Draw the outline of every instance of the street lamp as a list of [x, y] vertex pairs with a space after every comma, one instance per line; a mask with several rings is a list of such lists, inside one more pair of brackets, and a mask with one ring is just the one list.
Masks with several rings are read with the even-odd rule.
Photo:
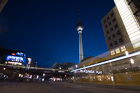
[[85, 70], [85, 66], [84, 64], [84, 68]]
[[6, 70], [6, 68], [3, 68], [3, 70]]
[[36, 67], [35, 65], [37, 71], [37, 61], [36, 63]]
[[37, 61], [36, 63], [36, 68], [37, 66]]
[[75, 66], [77, 70], [78, 65], [75, 65]]
[[[134, 64], [134, 61], [131, 57], [130, 62], [130, 66], [132, 70], [132, 64]], [[128, 51], [125, 51], [126, 56], [130, 55], [129, 54]]]
[[129, 54], [128, 51], [125, 51], [126, 56], [130, 55]]
[[131, 64], [134, 64], [134, 60], [132, 59], [130, 59]]
[[132, 64], [134, 64], [134, 60], [132, 59], [130, 59], [130, 65], [131, 69], [133, 69]]
[[3, 71], [4, 75], [5, 75], [5, 72], [6, 68], [3, 68], [4, 73]]

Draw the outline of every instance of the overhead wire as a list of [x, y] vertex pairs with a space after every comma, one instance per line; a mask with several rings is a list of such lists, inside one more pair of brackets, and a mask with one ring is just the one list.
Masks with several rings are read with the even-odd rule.
[[[111, 3], [110, 1], [97, 16], [93, 18], [93, 20], [90, 22], [90, 24], [87, 26], [87, 30], [85, 31], [85, 33], [83, 33], [83, 38], [87, 34], [87, 32], [89, 32], [91, 28], [93, 28], [95, 25], [92, 26], [92, 27], [89, 26], [99, 17], [99, 15], [101, 15], [101, 14]], [[63, 54], [56, 60], [59, 61], [61, 59], [61, 57], [63, 57], [66, 54], [66, 52], [68, 52], [68, 50], [70, 50], [70, 48], [72, 48], [74, 45], [78, 41], [78, 39], [76, 39], [72, 42], [71, 46], [67, 48], [67, 49], [63, 52]], [[98, 21], [102, 19], [98, 19], [96, 22], [96, 23], [93, 24], [96, 24], [98, 20]], [[99, 45], [101, 44], [104, 43], [102, 42]], [[98, 45], [96, 47], [98, 47]], [[90, 27], [90, 28], [89, 27]], [[89, 28], [89, 29], [88, 29]]]

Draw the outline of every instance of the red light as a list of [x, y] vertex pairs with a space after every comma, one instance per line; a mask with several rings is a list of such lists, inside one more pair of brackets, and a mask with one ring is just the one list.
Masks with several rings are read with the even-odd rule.
[[15, 53], [12, 53], [12, 55], [15, 55]]
[[8, 63], [8, 65], [12, 65], [12, 63]]

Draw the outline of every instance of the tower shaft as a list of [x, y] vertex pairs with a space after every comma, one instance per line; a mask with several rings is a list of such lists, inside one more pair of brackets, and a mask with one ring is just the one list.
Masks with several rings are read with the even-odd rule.
[[83, 50], [82, 37], [82, 31], [77, 32], [79, 33], [79, 63], [82, 61], [83, 57]]

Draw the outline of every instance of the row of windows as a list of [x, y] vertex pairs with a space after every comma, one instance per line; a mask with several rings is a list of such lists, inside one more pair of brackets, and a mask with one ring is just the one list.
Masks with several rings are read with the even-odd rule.
[[112, 23], [111, 20], [108, 24], [110, 26], [112, 24], [113, 21], [113, 23], [117, 20], [115, 19], [116, 18], [112, 19]]
[[111, 18], [109, 17], [113, 17], [114, 15], [114, 13], [111, 13], [110, 16], [106, 17], [108, 18], [106, 19], [102, 22], [107, 23], [105, 22]]
[[110, 43], [110, 47], [114, 47], [113, 46], [118, 44], [118, 42], [121, 43], [123, 42], [123, 39], [121, 37], [118, 41], [114, 41], [114, 45], [113, 43]]
[[[108, 25], [106, 23], [105, 28], [107, 28], [113, 23], [109, 22]], [[114, 24], [114, 28], [118, 27], [117, 23], [115, 26]]]
[[126, 51], [126, 50], [125, 46], [123, 46], [121, 47], [111, 51], [111, 55], [114, 55], [119, 53], [122, 52]]
[[118, 28], [118, 25], [116, 24], [115, 23], [114, 28], [112, 26], [108, 31], [107, 29], [106, 34], [109, 34], [109, 32], [113, 31], [113, 30]]
[[110, 36], [109, 35], [108, 40], [111, 40], [111, 37], [114, 38], [116, 37], [117, 34], [117, 36], [121, 34], [121, 32], [119, 31], [117, 31], [115, 36], [115, 34], [112, 34], [112, 36]]

